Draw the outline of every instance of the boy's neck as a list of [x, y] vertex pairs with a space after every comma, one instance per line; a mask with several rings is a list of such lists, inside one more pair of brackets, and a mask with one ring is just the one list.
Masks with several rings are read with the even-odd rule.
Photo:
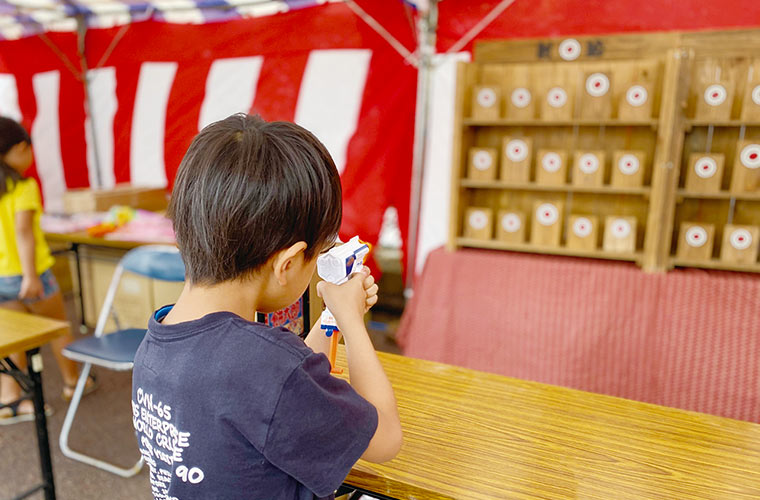
[[230, 281], [211, 286], [192, 285], [187, 281], [180, 296], [175, 305], [163, 321], [164, 324], [175, 324], [198, 319], [215, 312], [231, 312], [248, 321], [254, 321], [259, 296], [262, 287], [258, 284], [249, 282]]

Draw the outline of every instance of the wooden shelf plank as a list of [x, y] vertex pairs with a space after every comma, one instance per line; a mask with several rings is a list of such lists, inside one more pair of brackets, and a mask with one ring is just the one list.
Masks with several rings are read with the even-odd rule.
[[738, 127], [742, 126], [755, 127], [760, 127], [760, 122], [756, 121], [731, 120], [723, 121], [716, 121], [704, 120], [701, 119], [697, 120], [686, 120], [684, 124], [688, 127], [697, 126], [709, 126], [711, 125], [715, 127]]
[[577, 186], [569, 184], [561, 185], [546, 185], [534, 183], [510, 183], [498, 181], [484, 181], [468, 179], [460, 179], [460, 186], [468, 188], [493, 189], [505, 189], [531, 191], [562, 192], [590, 193], [599, 194], [648, 196], [651, 190], [649, 187], [627, 187], [605, 186], [598, 187], [582, 186]]
[[526, 243], [510, 243], [494, 240], [480, 240], [460, 237], [456, 239], [458, 246], [463, 247], [489, 249], [513, 251], [520, 252], [546, 254], [580, 257], [638, 262], [643, 255], [639, 252], [633, 254], [627, 253], [618, 253], [606, 252], [602, 250], [580, 250], [563, 247], [557, 247], [539, 246]]
[[491, 119], [464, 118], [462, 123], [466, 126], [533, 126], [537, 127], [546, 126], [585, 126], [594, 127], [599, 126], [622, 127], [647, 127], [656, 128], [658, 125], [658, 119], [640, 120], [595, 119], [546, 120], [536, 119], [511, 119], [507, 118]]
[[674, 258], [671, 261], [672, 265], [678, 267], [695, 267], [700, 268], [744, 272], [760, 272], [760, 263], [744, 265], [740, 264], [723, 262], [717, 259], [712, 259], [708, 261], [696, 261]]
[[690, 199], [725, 199], [727, 200], [733, 198], [739, 200], [756, 201], [760, 201], [760, 193], [734, 193], [726, 191], [712, 192], [690, 192], [680, 188], [677, 192], [678, 196]]

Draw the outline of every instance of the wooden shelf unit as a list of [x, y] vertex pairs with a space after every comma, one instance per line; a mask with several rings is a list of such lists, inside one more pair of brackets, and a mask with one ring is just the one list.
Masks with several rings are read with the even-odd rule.
[[[449, 248], [467, 247], [633, 261], [649, 272], [663, 272], [676, 266], [760, 272], [760, 262], [742, 264], [719, 260], [725, 224], [760, 226], [760, 189], [740, 193], [730, 185], [739, 140], [760, 140], [760, 89], [755, 97], [758, 111], [744, 112], [752, 87], [760, 84], [760, 29], [742, 30], [662, 33], [574, 37], [581, 52], [572, 62], [560, 57], [559, 48], [566, 38], [476, 42], [473, 63], [460, 63], [458, 70]], [[524, 182], [502, 179], [498, 172], [493, 180], [468, 178], [468, 153], [471, 147], [498, 151], [497, 162], [503, 162], [502, 138], [529, 138], [531, 153], [529, 177]], [[637, 223], [634, 251], [621, 253], [605, 251], [600, 236], [594, 249], [568, 248], [569, 223], [575, 215], [593, 216], [602, 234], [607, 216], [634, 217]], [[491, 225], [498, 225], [497, 214], [509, 209], [524, 214], [525, 237], [522, 242], [501, 241], [497, 230], [476, 235], [492, 234], [491, 239], [464, 238], [465, 211], [478, 207], [486, 208]], [[721, 186], [717, 191], [697, 192], [684, 187], [692, 153], [723, 154]], [[714, 227], [714, 247], [710, 258], [703, 261], [675, 256], [682, 223], [699, 221]], [[560, 209], [561, 237], [557, 245], [531, 244], [530, 223], [536, 201], [556, 202]], [[644, 180], [639, 186], [612, 185], [613, 154], [634, 151], [646, 151]], [[603, 151], [605, 174], [602, 184], [578, 185], [572, 181], [574, 152]], [[564, 181], [538, 182], [538, 153], [556, 149], [566, 160]], [[622, 112], [624, 93], [634, 83], [645, 87], [652, 102], [649, 114]], [[484, 87], [494, 88], [499, 111], [487, 115], [475, 114], [475, 91]], [[566, 88], [567, 101], [572, 107], [572, 113], [556, 114], [543, 103], [549, 87]], [[607, 74], [612, 96], [606, 104], [589, 97], [588, 82], [597, 73]], [[713, 83], [723, 84], [728, 104], [707, 104], [707, 86]], [[532, 108], [526, 111], [510, 98], [528, 88]]]
[[[760, 91], [752, 92], [760, 83], [760, 59], [757, 55], [760, 47], [760, 30], [718, 32], [704, 35], [722, 38], [721, 43], [699, 43], [694, 46], [688, 69], [689, 93], [683, 113], [687, 118], [682, 129], [674, 132], [682, 137], [683, 145], [670, 251], [673, 266], [752, 272], [760, 272], [760, 263], [755, 255], [754, 262], [735, 262], [734, 248], [723, 246], [731, 244], [725, 230], [735, 231], [737, 226], [760, 227], [760, 181], [755, 189], [747, 191], [735, 186], [737, 169], [749, 170], [742, 165], [739, 153], [747, 141], [760, 143]], [[700, 254], [701, 259], [692, 258], [682, 229], [695, 225], [715, 231], [711, 240], [712, 248]], [[710, 179], [710, 185], [702, 185], [701, 193], [688, 188], [688, 183], [706, 182], [698, 179], [693, 170], [698, 168], [693, 159], [706, 157], [719, 158], [720, 167]], [[708, 88], [717, 88], [722, 100], [709, 104]], [[691, 34], [694, 40], [700, 38], [695, 34]]]

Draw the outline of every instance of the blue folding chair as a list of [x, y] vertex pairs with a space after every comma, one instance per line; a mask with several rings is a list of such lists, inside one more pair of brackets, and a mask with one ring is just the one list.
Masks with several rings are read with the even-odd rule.
[[104, 329], [109, 317], [122, 275], [125, 271], [156, 280], [175, 282], [182, 282], [185, 278], [185, 269], [178, 249], [172, 246], [152, 245], [135, 248], [128, 252], [120, 261], [114, 273], [93, 335], [69, 344], [63, 351], [63, 355], [75, 361], [84, 363], [64, 421], [59, 440], [60, 447], [65, 456], [102, 469], [123, 477], [132, 477], [142, 469], [142, 458], [131, 468], [122, 468], [88, 455], [72, 450], [68, 444], [68, 438], [92, 365], [118, 371], [132, 370], [136, 352], [146, 333], [145, 329], [122, 329], [104, 335]]

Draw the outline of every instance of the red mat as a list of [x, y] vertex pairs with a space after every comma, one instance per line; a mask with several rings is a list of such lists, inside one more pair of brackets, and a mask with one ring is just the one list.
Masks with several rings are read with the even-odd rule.
[[690, 269], [648, 275], [632, 264], [584, 259], [462, 249], [452, 254], [441, 249], [429, 255], [422, 277], [418, 280], [413, 300], [408, 304], [397, 336], [406, 355], [510, 376], [760, 423], [760, 275]]

